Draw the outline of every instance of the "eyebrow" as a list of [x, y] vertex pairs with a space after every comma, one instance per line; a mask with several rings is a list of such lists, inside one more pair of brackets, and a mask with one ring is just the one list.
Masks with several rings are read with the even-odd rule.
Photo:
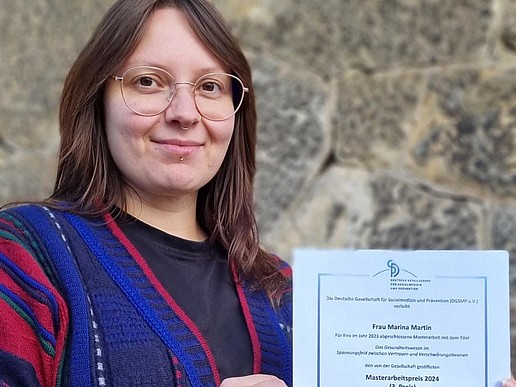
[[[199, 68], [194, 71], [194, 77], [198, 78], [206, 74], [213, 73], [230, 73], [229, 70], [219, 66], [207, 66]], [[147, 66], [159, 68], [164, 70], [168, 72], [175, 78], [174, 72], [169, 69], [164, 65], [153, 62], [145, 62], [140, 62], [131, 62], [131, 64], [126, 67], [124, 71], [132, 67], [143, 66]]]

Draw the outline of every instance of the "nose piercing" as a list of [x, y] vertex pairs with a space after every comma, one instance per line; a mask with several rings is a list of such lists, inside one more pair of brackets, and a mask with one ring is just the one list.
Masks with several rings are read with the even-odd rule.
[[[180, 125], [181, 129], [186, 130], [190, 128], [191, 126], [192, 125], [188, 126], [183, 126], [180, 122]], [[193, 122], [200, 122], [202, 120], [202, 116], [199, 114], [198, 118]]]
[[180, 156], [179, 159], [181, 162], [185, 160], [184, 159], [183, 156]]

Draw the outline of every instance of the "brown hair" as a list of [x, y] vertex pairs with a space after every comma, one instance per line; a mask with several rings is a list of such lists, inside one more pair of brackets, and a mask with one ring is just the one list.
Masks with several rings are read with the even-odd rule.
[[60, 108], [60, 121], [61, 143], [56, 183], [47, 204], [63, 206], [63, 202], [69, 206], [69, 210], [85, 215], [98, 215], [107, 211], [115, 206], [126, 207], [125, 193], [128, 188], [110, 154], [105, 133], [103, 98], [105, 82], [128, 57], [142, 38], [150, 15], [158, 8], [173, 7], [183, 12], [197, 35], [219, 60], [249, 88], [242, 105], [235, 118], [235, 128], [227, 153], [220, 169], [211, 181], [199, 191], [197, 209], [198, 222], [210, 233], [212, 241], [217, 241], [228, 250], [230, 262], [242, 276], [257, 286], [266, 290], [271, 297], [278, 295], [284, 285], [285, 278], [278, 270], [278, 260], [260, 248], [254, 210], [253, 185], [255, 169], [256, 123], [255, 97], [252, 86], [251, 71], [241, 48], [230, 32], [221, 15], [207, 0], [119, 0], [108, 11], [72, 67], [65, 81]]

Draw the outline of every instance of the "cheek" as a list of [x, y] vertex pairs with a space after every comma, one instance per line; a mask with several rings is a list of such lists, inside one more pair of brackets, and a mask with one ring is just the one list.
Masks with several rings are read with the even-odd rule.
[[124, 143], [128, 144], [132, 142], [137, 138], [142, 136], [145, 131], [147, 123], [138, 119], [140, 117], [134, 117], [126, 106], [121, 97], [116, 96], [106, 97], [104, 105], [105, 111], [104, 122], [107, 139], [110, 147], [121, 147]]
[[131, 159], [134, 158], [137, 153], [136, 145], [134, 141], [136, 134], [136, 128], [133, 123], [131, 127], [130, 115], [126, 113], [125, 105], [120, 103], [117, 98], [105, 99], [105, 115], [104, 120], [105, 130], [109, 151], [119, 169], [123, 171], [126, 164], [131, 163]]
[[124, 145], [123, 144], [124, 135], [123, 137], [120, 123], [120, 119], [116, 115], [110, 114], [106, 110], [105, 123], [105, 129], [108, 146], [111, 153], [116, 160], [121, 152], [120, 148]]
[[216, 155], [217, 163], [222, 163], [227, 153], [229, 147], [232, 140], [233, 134], [233, 129], [231, 128], [230, 130], [226, 130], [222, 132], [220, 132], [214, 148]]
[[221, 165], [227, 153], [228, 148], [233, 136], [233, 130], [234, 122], [232, 119], [231, 122], [218, 122], [210, 123], [207, 127], [210, 137], [211, 144], [209, 152], [208, 166], [212, 169], [217, 170]]
[[228, 147], [233, 135], [234, 127], [235, 122], [233, 117], [231, 120], [216, 123], [219, 124], [212, 127], [211, 133], [213, 141], [222, 149], [226, 149]]
[[104, 122], [106, 133], [107, 138], [110, 143], [121, 131], [121, 125], [123, 118], [123, 114], [124, 108], [122, 99], [118, 98], [117, 91], [119, 94], [119, 90], [113, 87], [107, 89], [104, 98]]

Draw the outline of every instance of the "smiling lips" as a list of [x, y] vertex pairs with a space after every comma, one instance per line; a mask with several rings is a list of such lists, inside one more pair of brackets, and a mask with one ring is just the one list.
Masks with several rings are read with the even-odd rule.
[[153, 140], [153, 143], [159, 148], [179, 156], [185, 157], [189, 155], [200, 148], [203, 144], [196, 142], [192, 141], [174, 140]]

